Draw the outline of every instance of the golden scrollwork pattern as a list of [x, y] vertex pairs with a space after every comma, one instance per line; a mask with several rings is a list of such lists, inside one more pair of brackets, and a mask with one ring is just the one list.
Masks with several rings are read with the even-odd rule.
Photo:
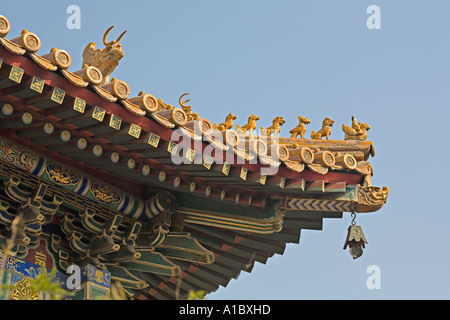
[[98, 201], [105, 204], [112, 204], [119, 203], [121, 199], [120, 194], [108, 186], [107, 186], [103, 184], [96, 183], [98, 184], [92, 184], [90, 188], [90, 190], [94, 198]]
[[36, 291], [32, 289], [31, 282], [29, 278], [22, 278], [22, 279], [15, 283], [12, 289], [9, 293], [9, 299], [12, 300], [42, 300], [42, 293], [40, 292], [36, 292]]
[[70, 170], [71, 169], [66, 168], [54, 163], [52, 163], [47, 166], [46, 171], [48, 175], [49, 179], [50, 179], [54, 182], [60, 185], [76, 185], [79, 181], [79, 177]]

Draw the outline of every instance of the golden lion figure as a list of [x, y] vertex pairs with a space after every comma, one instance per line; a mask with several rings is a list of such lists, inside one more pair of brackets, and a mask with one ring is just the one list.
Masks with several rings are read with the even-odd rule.
[[345, 140], [359, 140], [363, 141], [366, 140], [368, 134], [367, 131], [370, 130], [370, 126], [366, 123], [357, 122], [356, 118], [352, 115], [352, 123], [351, 127], [347, 126], [344, 123], [342, 126], [342, 130], [344, 131], [345, 135]]
[[281, 127], [285, 122], [285, 121], [282, 117], [278, 116], [273, 119], [272, 126], [266, 127], [268, 128], [261, 127], [260, 131], [261, 135], [266, 135], [268, 136], [272, 134], [270, 133], [274, 133], [274, 137], [278, 136], [279, 133], [281, 129]]
[[226, 118], [225, 121], [226, 122], [223, 122], [218, 125], [216, 125], [215, 121], [213, 124], [213, 129], [216, 129], [220, 131], [224, 131], [232, 128], [233, 126], [233, 119], [234, 121], [237, 117], [235, 116], [231, 113], [229, 113]]
[[328, 141], [330, 134], [331, 136], [331, 127], [333, 126], [334, 122], [334, 120], [330, 119], [327, 117], [323, 120], [322, 124], [322, 128], [316, 132], [313, 130], [311, 133], [311, 139], [320, 139], [325, 136]]
[[252, 135], [253, 137], [253, 132], [256, 128], [256, 121], [260, 119], [259, 116], [256, 116], [253, 114], [252, 113], [248, 119], [248, 123], [245, 125], [241, 127], [237, 124], [236, 127], [236, 131], [240, 133], [244, 133], [245, 134], [248, 130], [251, 137]]
[[303, 140], [306, 131], [306, 125], [309, 124], [310, 124], [310, 120], [308, 118], [304, 117], [298, 116], [299, 124], [288, 132], [291, 133], [291, 138], [297, 138], [299, 134]]

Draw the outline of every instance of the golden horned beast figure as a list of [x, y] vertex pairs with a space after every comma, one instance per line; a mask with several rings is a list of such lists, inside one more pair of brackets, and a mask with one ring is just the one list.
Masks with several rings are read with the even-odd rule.
[[309, 124], [310, 124], [310, 120], [308, 118], [304, 117], [298, 116], [299, 124], [288, 132], [291, 133], [291, 138], [297, 138], [299, 134], [302, 139], [303, 139], [306, 132], [306, 125]]
[[226, 117], [225, 122], [223, 122], [218, 125], [216, 125], [215, 121], [213, 124], [213, 129], [216, 129], [220, 131], [224, 131], [232, 128], [233, 126], [233, 119], [234, 121], [237, 117], [235, 116], [231, 113], [229, 113]]
[[331, 127], [333, 126], [334, 122], [334, 120], [330, 119], [327, 117], [326, 116], [322, 123], [322, 128], [316, 132], [313, 130], [311, 133], [311, 139], [320, 139], [325, 136], [328, 141], [330, 134], [331, 136]]
[[368, 134], [367, 131], [370, 130], [370, 126], [366, 123], [357, 122], [356, 118], [352, 115], [352, 123], [351, 127], [347, 126], [344, 123], [342, 126], [342, 130], [344, 131], [345, 135], [345, 140], [359, 140], [363, 141], [366, 140]]
[[119, 42], [123, 36], [127, 32], [125, 31], [114, 41], [107, 42], [107, 38], [108, 34], [113, 27], [112, 25], [111, 27], [107, 29], [103, 37], [103, 43], [106, 47], [102, 49], [96, 49], [96, 44], [93, 42], [89, 43], [84, 50], [82, 55], [83, 59], [82, 66], [83, 69], [89, 66], [95, 67], [99, 69], [103, 76], [103, 81], [101, 84], [109, 83], [110, 75], [118, 65], [121, 58], [122, 59], [124, 55], [123, 51]]

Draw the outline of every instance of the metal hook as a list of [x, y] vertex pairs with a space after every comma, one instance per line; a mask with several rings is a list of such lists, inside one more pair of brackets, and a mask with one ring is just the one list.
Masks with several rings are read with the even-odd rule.
[[356, 225], [355, 218], [356, 220], [356, 213], [352, 212], [351, 214], [352, 218], [351, 225]]

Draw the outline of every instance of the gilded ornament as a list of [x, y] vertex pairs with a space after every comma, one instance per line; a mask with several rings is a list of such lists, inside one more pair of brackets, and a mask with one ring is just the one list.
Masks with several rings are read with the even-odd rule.
[[127, 99], [130, 93], [130, 91], [129, 87], [125, 82], [121, 80], [117, 80], [116, 78], [112, 78], [110, 82], [101, 85], [102, 88], [111, 93], [116, 97], [120, 99]]
[[307, 147], [303, 147], [300, 151], [299, 153], [302, 163], [307, 164], [312, 164], [314, 160], [314, 155], [313, 151], [309, 148]]
[[335, 121], [327, 117], [323, 120], [322, 124], [322, 128], [316, 132], [313, 130], [311, 133], [311, 139], [320, 139], [325, 136], [328, 141], [330, 134], [331, 136], [331, 127], [333, 126], [334, 122]]
[[207, 134], [211, 131], [212, 127], [211, 123], [206, 119], [202, 119], [201, 122], [201, 131], [203, 134]]
[[257, 121], [261, 118], [258, 116], [253, 115], [255, 114], [251, 114], [248, 119], [248, 120], [247, 124], [241, 127], [237, 124], [236, 127], [236, 131], [239, 133], [245, 134], [248, 130], [251, 138], [253, 136], [253, 132], [256, 128], [256, 121]]
[[23, 169], [27, 171], [31, 171], [34, 167], [37, 161], [38, 155], [30, 151], [24, 149], [18, 145], [10, 143], [2, 139], [0, 142], [0, 159], [8, 163], [16, 166], [21, 169]]
[[141, 109], [149, 112], [152, 113], [158, 110], [158, 102], [156, 98], [153, 95], [145, 93], [144, 91], [140, 91], [138, 95], [138, 96], [131, 98], [128, 99], [128, 101], [140, 107]]
[[296, 172], [300, 173], [301, 172], [305, 169], [305, 164], [288, 160], [284, 161], [285, 166], [290, 170]]
[[0, 15], [0, 37], [5, 37], [8, 33], [10, 30], [10, 24], [7, 18], [2, 15]]
[[121, 199], [120, 195], [109, 187], [105, 185], [101, 184], [93, 184], [90, 186], [90, 190], [95, 199], [102, 203], [111, 204], [118, 203]]
[[71, 58], [69, 54], [64, 50], [59, 49], [55, 48], [52, 48], [50, 52], [50, 53], [41, 56], [41, 58], [46, 60], [52, 64], [64, 70], [64, 69], [68, 69], [71, 63]]
[[15, 82], [20, 84], [21, 81], [24, 73], [24, 70], [14, 65], [13, 65], [10, 72], [9, 77], [9, 79]]
[[170, 118], [173, 123], [179, 126], [181, 126], [185, 125], [187, 121], [191, 121], [189, 119], [189, 117], [186, 112], [179, 108], [175, 108], [170, 111]]
[[83, 81], [88, 82], [94, 85], [99, 85], [101, 84], [103, 80], [103, 76], [99, 69], [93, 66], [86, 66], [86, 67], [80, 70], [74, 72], [72, 77], [70, 77], [70, 73], [64, 73], [65, 75], [69, 75], [69, 81], [70, 79], [74, 80], [76, 76], [80, 77]]
[[357, 122], [356, 118], [352, 115], [352, 122], [351, 127], [344, 124], [342, 126], [342, 130], [344, 131], [345, 135], [345, 140], [356, 140], [365, 141], [366, 139], [368, 134], [368, 130], [370, 130], [370, 126], [366, 123]]
[[298, 116], [299, 124], [288, 132], [291, 133], [291, 138], [297, 138], [299, 134], [302, 139], [303, 139], [306, 131], [306, 125], [309, 124], [310, 124], [310, 120], [308, 118], [304, 117]]
[[35, 291], [32, 287], [32, 285], [30, 279], [26, 278], [22, 278], [22, 279], [15, 283], [13, 288], [12, 289], [9, 294], [9, 299], [14, 300], [42, 300], [42, 293], [38, 292]]
[[382, 188], [374, 186], [367, 186], [363, 187], [358, 187], [358, 199], [357, 212], [373, 212], [379, 210], [386, 202], [388, 197], [389, 191], [389, 187], [384, 187]]
[[[10, 52], [17, 55], [22, 55], [26, 53], [26, 50], [24, 49], [19, 45], [8, 40], [2, 36], [1, 29], [0, 31], [0, 44]], [[8, 31], [7, 29], [6, 32]]]
[[56, 63], [60, 68], [64, 69], [66, 69], [70, 66], [71, 62], [71, 58], [69, 54], [64, 50], [54, 48], [50, 51], [52, 51], [52, 54], [55, 65]]
[[277, 146], [276, 148], [276, 152], [279, 159], [279, 160], [284, 161], [288, 160], [289, 158], [289, 151], [287, 147], [285, 146]]
[[327, 167], [332, 167], [335, 165], [335, 161], [336, 161], [335, 157], [331, 152], [327, 151], [322, 151], [324, 152], [318, 152], [314, 155], [316, 156], [320, 159], [322, 164]]
[[355, 170], [357, 167], [357, 162], [356, 158], [352, 155], [347, 153], [343, 155], [342, 155], [339, 153], [335, 156], [336, 162], [342, 163], [347, 170]]
[[106, 47], [102, 49], [96, 49], [96, 44], [93, 42], [87, 45], [83, 52], [83, 60], [82, 67], [83, 69], [89, 66], [95, 67], [99, 69], [103, 76], [102, 84], [108, 83], [110, 78], [111, 74], [118, 65], [120, 60], [123, 58], [124, 54], [121, 46], [119, 42], [123, 36], [127, 32], [125, 31], [114, 41], [107, 42], [107, 38], [108, 34], [113, 27], [108, 28], [103, 37], [103, 43]]
[[159, 111], [169, 110], [174, 109], [173, 105], [168, 104], [163, 102], [163, 99], [158, 99], [157, 102], [159, 107]]
[[269, 136], [273, 133], [275, 137], [278, 136], [279, 133], [281, 129], [281, 127], [285, 122], [284, 118], [280, 116], [278, 116], [273, 119], [272, 126], [270, 126], [266, 128], [261, 127], [260, 133], [262, 134], [260, 135], [265, 135]]
[[59, 88], [55, 87], [53, 91], [51, 96], [51, 100], [59, 104], [62, 104], [63, 101], [66, 93], [65, 91]]
[[44, 69], [50, 71], [56, 71], [58, 67], [51, 62], [43, 57], [31, 52], [29, 52], [29, 57], [37, 64]]
[[36, 77], [33, 77], [33, 79], [30, 85], [30, 89], [36, 92], [41, 93], [43, 92], [45, 82], [43, 80]]
[[233, 119], [234, 121], [237, 117], [235, 116], [231, 113], [229, 113], [226, 117], [225, 121], [223, 122], [218, 125], [216, 125], [215, 121], [213, 124], [213, 129], [216, 129], [220, 131], [223, 131], [231, 129], [233, 126]]
[[27, 50], [28, 51], [33, 53], [38, 51], [41, 45], [40, 39], [33, 33], [29, 32], [28, 30], [24, 29], [22, 31], [20, 36], [9, 41], [13, 43], [14, 43]]
[[185, 93], [179, 97], [179, 103], [183, 110], [186, 114], [187, 116], [187, 120], [190, 121], [196, 120], [200, 119], [200, 116], [196, 113], [192, 113], [192, 109], [191, 106], [186, 106], [185, 104], [191, 100], [189, 99], [188, 99], [183, 102], [181, 102], [181, 99], [185, 96], [189, 94], [190, 93]]
[[105, 270], [102, 270], [98, 269], [91, 264], [86, 264], [84, 268], [84, 272], [88, 279], [88, 280], [100, 285], [107, 287], [109, 287], [111, 283], [111, 273]]
[[130, 90], [128, 86], [125, 82], [119, 80], [114, 82], [113, 91], [116, 96], [122, 99], [127, 99], [130, 93]]

